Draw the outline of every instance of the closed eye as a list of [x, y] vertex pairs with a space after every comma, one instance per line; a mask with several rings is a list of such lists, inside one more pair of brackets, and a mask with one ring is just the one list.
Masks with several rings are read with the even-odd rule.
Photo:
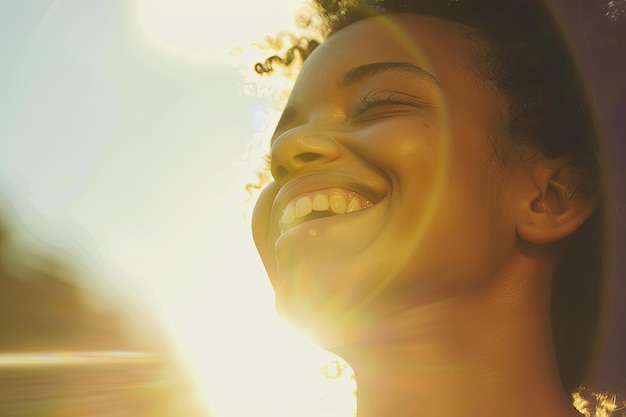
[[371, 91], [359, 97], [359, 100], [354, 109], [353, 114], [354, 117], [358, 117], [362, 115], [372, 108], [383, 106], [410, 106], [428, 110], [432, 108], [432, 104], [426, 102], [416, 97], [404, 93], [392, 92]]

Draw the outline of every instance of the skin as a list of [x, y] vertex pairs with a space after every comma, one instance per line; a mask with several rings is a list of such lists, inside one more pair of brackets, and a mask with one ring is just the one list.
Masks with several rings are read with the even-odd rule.
[[[504, 165], [494, 154], [492, 143], [507, 100], [473, 72], [467, 58], [469, 42], [451, 23], [419, 15], [393, 15], [362, 20], [333, 35], [306, 60], [272, 141], [271, 154], [273, 181], [260, 195], [253, 218], [254, 239], [275, 290], [277, 310], [303, 332], [342, 357], [352, 366], [358, 382], [358, 416], [577, 416], [558, 380], [549, 326], [549, 289], [554, 267], [561, 245], [560, 240], [573, 232], [593, 212], [595, 202], [563, 198], [568, 181], [567, 158], [548, 160], [538, 155], [528, 162]], [[355, 193], [373, 206], [350, 213], [307, 221], [281, 232], [279, 222], [288, 203], [308, 193], [328, 194], [330, 189]], [[338, 85], [352, 69], [375, 63], [403, 63], [413, 65], [409, 71], [396, 68]]]

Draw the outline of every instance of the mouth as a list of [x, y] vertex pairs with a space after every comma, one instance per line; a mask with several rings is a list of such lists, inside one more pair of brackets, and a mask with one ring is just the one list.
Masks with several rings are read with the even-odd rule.
[[279, 226], [281, 234], [294, 227], [307, 222], [328, 217], [352, 213], [366, 209], [373, 206], [375, 202], [361, 194], [350, 190], [339, 188], [326, 189], [320, 190], [300, 195], [288, 202], [282, 212], [282, 215], [279, 221]]

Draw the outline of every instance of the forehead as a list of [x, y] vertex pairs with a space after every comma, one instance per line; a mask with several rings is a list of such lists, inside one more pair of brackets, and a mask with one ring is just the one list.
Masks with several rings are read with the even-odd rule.
[[[479, 75], [472, 63], [472, 52], [480, 38], [468, 35], [472, 29], [460, 24], [428, 16], [412, 14], [397, 14], [368, 18], [350, 25], [334, 34], [312, 53], [305, 62], [290, 95], [289, 100], [272, 138], [272, 142], [287, 128], [316, 118], [325, 114], [336, 120], [345, 119], [347, 109], [340, 104], [353, 98], [359, 89], [392, 89], [398, 91], [409, 89], [436, 106], [440, 104], [445, 117], [455, 114], [475, 124], [481, 120], [491, 126], [494, 120], [504, 120], [508, 99]], [[390, 71], [371, 71], [372, 67], [389, 67], [388, 63], [397, 68]], [[345, 88], [345, 79], [356, 79], [364, 81], [351, 84], [349, 88]], [[351, 77], [355, 72], [363, 74], [364, 66], [367, 77]], [[412, 71], [403, 71], [397, 66], [412, 67]]]
[[306, 88], [309, 101], [316, 91], [321, 95], [326, 95], [329, 91], [321, 91], [321, 82], [328, 81], [338, 83], [341, 77], [350, 69], [371, 63], [390, 62], [403, 62], [412, 64], [441, 80], [441, 84], [451, 89], [459, 78], [465, 78], [469, 66], [467, 57], [468, 53], [469, 40], [460, 35], [459, 25], [443, 20], [426, 16], [410, 14], [397, 14], [368, 18], [353, 24], [335, 33], [311, 54], [301, 70], [290, 101], [297, 101]]

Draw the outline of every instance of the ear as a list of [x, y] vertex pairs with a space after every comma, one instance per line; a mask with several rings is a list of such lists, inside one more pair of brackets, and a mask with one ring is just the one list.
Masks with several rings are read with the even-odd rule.
[[534, 191], [527, 194], [527, 198], [523, 201], [517, 223], [517, 234], [527, 242], [539, 244], [553, 242], [564, 238], [572, 234], [596, 209], [598, 202], [598, 194], [595, 189], [594, 182], [575, 170], [567, 158], [550, 159], [534, 163], [530, 168]]

